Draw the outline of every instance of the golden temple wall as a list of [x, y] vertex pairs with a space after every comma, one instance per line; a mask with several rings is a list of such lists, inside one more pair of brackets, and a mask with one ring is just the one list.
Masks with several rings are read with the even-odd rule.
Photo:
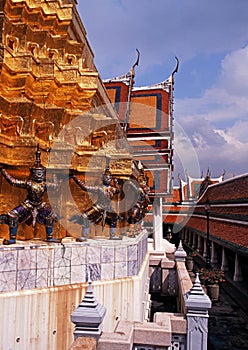
[[[0, 25], [1, 41], [0, 100], [0, 140], [2, 151], [0, 155], [0, 162], [6, 164], [6, 158], [14, 165], [27, 164], [31, 159], [37, 142], [41, 143], [41, 148], [45, 151], [50, 148], [54, 140], [65, 125], [79, 115], [92, 108], [109, 103], [108, 97], [94, 65], [94, 57], [87, 40], [85, 30], [73, 4], [66, 1], [17, 1], [5, 0], [2, 8]], [[116, 120], [117, 118], [111, 106], [100, 107], [104, 113], [102, 119], [106, 117]], [[85, 116], [85, 129], [91, 134], [91, 118]]]
[[[65, 170], [72, 168], [83, 174], [101, 174], [105, 168], [107, 155], [111, 157], [111, 169], [115, 175], [127, 178], [132, 174], [132, 158], [128, 143], [119, 124], [118, 119], [94, 64], [94, 55], [88, 42], [86, 32], [76, 8], [76, 1], [60, 0], [3, 0], [0, 6], [0, 166], [9, 169], [15, 177], [22, 175], [28, 176], [28, 169], [33, 163], [37, 144], [40, 144], [42, 164], [50, 169]], [[25, 195], [24, 191], [14, 189], [7, 185], [5, 180], [0, 179], [0, 215], [13, 208], [13, 203], [19, 204]], [[43, 229], [38, 226], [34, 229], [21, 225], [18, 233], [20, 238], [44, 237]], [[64, 204], [65, 217], [68, 217], [71, 204], [67, 197], [60, 194], [60, 202]], [[57, 225], [55, 231], [58, 238], [65, 237], [67, 230]], [[6, 237], [7, 228], [2, 226], [0, 237]]]

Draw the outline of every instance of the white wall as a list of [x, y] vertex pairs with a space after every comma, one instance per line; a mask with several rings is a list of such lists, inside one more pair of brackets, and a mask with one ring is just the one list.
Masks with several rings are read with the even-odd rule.
[[[1, 312], [0, 325], [0, 350], [67, 350], [73, 341], [73, 334], [74, 326], [71, 322], [70, 315], [75, 308], [79, 305], [85, 292], [87, 287], [86, 283], [80, 284], [68, 285], [32, 290], [27, 290], [5, 293], [0, 293], [0, 308]], [[107, 313], [104, 320], [103, 327], [103, 331], [112, 332], [118, 320], [143, 321], [144, 317], [144, 303], [146, 294], [149, 262], [149, 253], [145, 258], [138, 276], [108, 281], [98, 281], [93, 283], [94, 292], [97, 300], [107, 308]]]

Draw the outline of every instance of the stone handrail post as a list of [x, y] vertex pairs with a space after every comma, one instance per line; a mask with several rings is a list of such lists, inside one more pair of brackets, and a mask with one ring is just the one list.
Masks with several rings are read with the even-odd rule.
[[187, 254], [183, 248], [182, 242], [180, 239], [179, 245], [177, 249], [174, 254], [175, 261], [181, 261], [185, 262]]
[[208, 296], [204, 292], [200, 283], [198, 272], [196, 275], [196, 279], [193, 286], [190, 290], [185, 296], [186, 300], [185, 304], [187, 312], [186, 311], [187, 321], [187, 350], [207, 350], [208, 323], [208, 310], [211, 308], [212, 304]]
[[93, 291], [92, 285], [92, 281], [90, 279], [88, 282], [88, 287], [85, 295], [80, 305], [75, 309], [71, 315], [71, 320], [75, 325], [74, 337], [75, 341], [78, 337], [90, 337], [94, 338], [98, 340], [102, 332], [102, 324], [104, 317], [106, 313], [106, 308], [98, 302], [95, 298]]

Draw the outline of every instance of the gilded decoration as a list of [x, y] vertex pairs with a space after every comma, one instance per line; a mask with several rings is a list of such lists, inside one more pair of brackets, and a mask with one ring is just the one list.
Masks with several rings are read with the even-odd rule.
[[[75, 111], [80, 114], [93, 107], [92, 101], [97, 92], [99, 78], [93, 62], [93, 55], [87, 41], [82, 23], [72, 23], [80, 20], [72, 17], [72, 13], [76, 11], [75, 6], [67, 1], [14, 1], [6, 0], [4, 6], [4, 15], [1, 24], [1, 30], [3, 46], [3, 53], [0, 80], [0, 96], [2, 101], [0, 109], [0, 142], [9, 146], [11, 141], [11, 147], [16, 146], [20, 143], [34, 147], [38, 141], [44, 150], [51, 148], [51, 143], [59, 134], [65, 125], [75, 117]], [[96, 148], [106, 143], [106, 133], [91, 134], [91, 140], [83, 140], [84, 144], [92, 144]], [[20, 151], [16, 154], [14, 149], [6, 153], [1, 155], [0, 161], [6, 160], [6, 155], [11, 156], [12, 164], [16, 158], [16, 163], [23, 164], [19, 158]], [[81, 42], [76, 41], [74, 33], [76, 25], [82, 29]], [[59, 22], [61, 28], [66, 27], [66, 31], [57, 32]], [[111, 118], [115, 117], [112, 111], [107, 111]], [[28, 157], [31, 157], [31, 152], [28, 152]], [[81, 136], [75, 135], [77, 139]]]
[[45, 226], [46, 230], [46, 241], [49, 243], [59, 243], [53, 236], [54, 221], [57, 221], [57, 216], [48, 203], [44, 201], [44, 195], [50, 186], [53, 190], [58, 190], [59, 186], [59, 182], [54, 174], [53, 178], [53, 182], [46, 181], [46, 168], [41, 163], [41, 153], [38, 145], [36, 152], [35, 162], [31, 168], [30, 166], [30, 173], [28, 178], [22, 179], [14, 177], [4, 168], [1, 169], [1, 174], [7, 183], [14, 187], [19, 188], [26, 189], [27, 194], [25, 200], [13, 208], [5, 214], [0, 215], [1, 223], [9, 226], [9, 239], [4, 239], [3, 244], [7, 245], [16, 243], [16, 237], [19, 224], [26, 223], [34, 228], [37, 222], [38, 223]]
[[[94, 58], [82, 23], [77, 13], [75, 2], [60, 0], [6, 0], [1, 3], [0, 40], [0, 165], [6, 169], [13, 178], [25, 179], [29, 174], [29, 169], [32, 165], [37, 144], [40, 145], [41, 163], [49, 170], [60, 172], [61, 179], [68, 174], [70, 167], [94, 183], [98, 175], [104, 172], [107, 154], [111, 157], [110, 169], [113, 175], [127, 180], [134, 171], [132, 167], [132, 157], [112, 106], [105, 103], [109, 100], [94, 64]], [[74, 236], [79, 229], [67, 220], [75, 210], [74, 201], [67, 187], [53, 204], [61, 217], [62, 226], [56, 222], [54, 226], [54, 234], [57, 239], [70, 235]], [[0, 177], [0, 214], [6, 213], [24, 200], [25, 191], [18, 188], [14, 189]], [[34, 228], [23, 224], [19, 226], [17, 239], [45, 238], [41, 225], [37, 223]], [[80, 202], [84, 201], [85, 195], [79, 196], [75, 184], [71, 184], [72, 191], [76, 192], [76, 199]], [[8, 231], [5, 225], [1, 225], [0, 237], [7, 238]], [[102, 235], [98, 227], [93, 227], [89, 235]], [[86, 200], [84, 205], [78, 204], [79, 210], [85, 210], [90, 204], [90, 200]], [[45, 199], [53, 201], [53, 195], [44, 194]], [[87, 112], [98, 106], [100, 110], [96, 113]], [[66, 208], [62, 214], [62, 206]], [[74, 119], [78, 124], [73, 124]]]

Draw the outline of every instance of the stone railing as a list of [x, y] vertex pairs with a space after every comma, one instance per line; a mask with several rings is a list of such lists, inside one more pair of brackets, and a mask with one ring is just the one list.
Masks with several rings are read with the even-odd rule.
[[[175, 262], [165, 257], [150, 258], [150, 265], [162, 271], [164, 267], [169, 275], [169, 270], [173, 269], [177, 275], [178, 293], [178, 309], [180, 313], [158, 312], [154, 314], [153, 322], [139, 322], [120, 319], [113, 332], [103, 332], [97, 339], [97, 350], [167, 350], [176, 348], [182, 350], [186, 348], [189, 350], [207, 350], [208, 318], [208, 310], [211, 306], [211, 302], [209, 298], [203, 291], [200, 283], [198, 273], [193, 286], [185, 264], [185, 259], [186, 255], [180, 243], [178, 250], [174, 254]], [[86, 335], [91, 336], [87, 332], [87, 323], [86, 326]], [[169, 262], [175, 264], [170, 266]], [[162, 274], [159, 274], [162, 280]]]
[[73, 343], [69, 350], [78, 350], [82, 349], [87, 350], [96, 350], [96, 340], [94, 338], [86, 337], [78, 337]]
[[177, 261], [176, 264], [177, 277], [178, 285], [178, 311], [184, 314], [186, 314], [185, 297], [192, 287], [192, 282], [188, 272], [185, 265], [185, 262], [181, 261]]
[[208, 311], [211, 307], [211, 302], [208, 296], [204, 292], [200, 283], [199, 276], [197, 272], [195, 280], [193, 286], [189, 275], [185, 265], [185, 260], [186, 254], [182, 247], [181, 241], [179, 247], [175, 254], [176, 265], [178, 280], [178, 308], [186, 318], [187, 322], [187, 350], [207, 350], [208, 320]]
[[129, 277], [138, 275], [147, 253], [147, 234], [145, 231], [134, 238], [125, 237], [122, 241], [100, 240], [89, 240], [84, 243], [75, 242], [69, 243], [49, 245], [43, 242], [31, 241], [19, 243], [11, 246], [0, 246], [0, 279], [2, 282], [0, 286], [0, 292], [10, 292], [18, 290], [29, 289], [44, 288], [62, 285], [86, 282], [86, 267], [87, 265], [92, 281], [101, 280], [110, 280]]
[[97, 350], [120, 350], [143, 349], [161, 349], [165, 350], [170, 348], [172, 344], [172, 334], [185, 335], [186, 333], [186, 321], [182, 315], [167, 313], [157, 313], [156, 318], [156, 322], [151, 323], [151, 322], [142, 323], [138, 322], [120, 321], [113, 333], [103, 333], [98, 343]]

